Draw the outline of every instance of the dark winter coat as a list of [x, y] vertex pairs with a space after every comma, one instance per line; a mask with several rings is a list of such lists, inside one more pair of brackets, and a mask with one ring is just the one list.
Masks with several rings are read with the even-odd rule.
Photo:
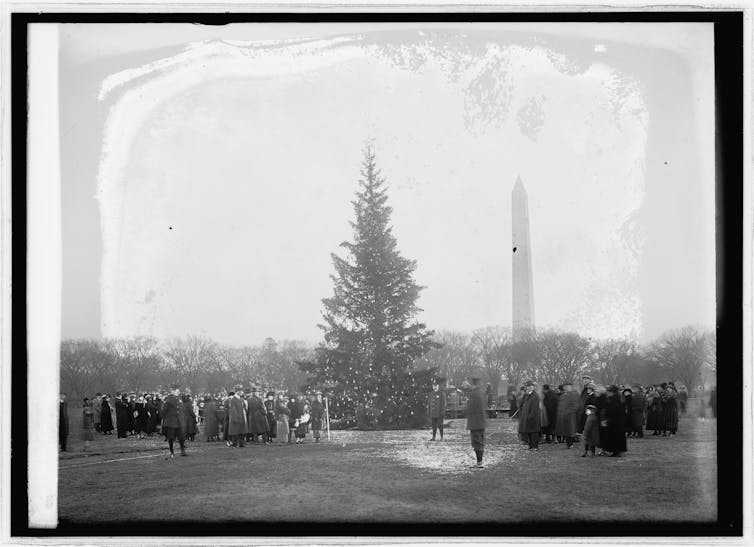
[[239, 435], [245, 435], [247, 432], [247, 418], [245, 401], [235, 396], [230, 399], [229, 412], [229, 419], [228, 434], [232, 436]]
[[102, 402], [100, 416], [101, 430], [104, 434], [113, 430], [113, 425], [112, 421], [111, 408], [107, 401], [103, 400]]
[[269, 427], [266, 410], [264, 403], [259, 397], [253, 396], [247, 400], [248, 406], [247, 414], [248, 424], [248, 432], [254, 434], [261, 434], [269, 432]]
[[428, 418], [444, 418], [447, 405], [447, 398], [445, 393], [441, 391], [434, 392], [434, 391], [429, 394], [428, 401]]
[[162, 423], [163, 427], [176, 428], [181, 428], [180, 415], [180, 411], [181, 403], [177, 396], [173, 395], [168, 395], [164, 402], [160, 413], [162, 417]]
[[68, 406], [67, 402], [59, 402], [59, 436], [60, 444], [64, 445], [69, 434], [69, 427]]
[[180, 422], [184, 437], [189, 438], [195, 436], [197, 431], [196, 418], [193, 408], [192, 401], [186, 400], [181, 402]]
[[662, 397], [660, 392], [654, 392], [647, 395], [647, 402], [646, 429], [648, 430], [661, 431], [665, 429], [664, 424], [664, 407], [662, 401]]
[[677, 394], [674, 390], [668, 389], [662, 398], [664, 415], [664, 430], [675, 433], [678, 428], [678, 405]]
[[544, 397], [543, 402], [546, 412], [548, 425], [543, 428], [544, 432], [548, 434], [554, 434], [556, 428], [559, 400], [559, 396], [550, 390], [551, 391], [544, 392]]
[[627, 449], [625, 431], [625, 409], [618, 395], [607, 396], [604, 406], [600, 411], [601, 426], [599, 431], [600, 437], [600, 445], [603, 450], [610, 452], [625, 452]]
[[633, 394], [631, 401], [630, 416], [630, 423], [632, 431], [640, 431], [644, 424], [644, 418], [646, 399], [643, 393], [639, 391]]
[[264, 404], [266, 413], [266, 417], [268, 425], [268, 430], [271, 437], [276, 437], [276, 426], [277, 424], [275, 416], [275, 401], [273, 400], [265, 399]]
[[138, 401], [135, 405], [135, 411], [137, 412], [137, 416], [135, 420], [135, 427], [137, 431], [142, 432], [147, 432], [148, 419], [149, 417], [146, 403], [138, 403]]
[[588, 444], [594, 446], [600, 446], [600, 428], [599, 417], [596, 412], [585, 417], [585, 423], [582, 438], [584, 445]]
[[324, 405], [319, 401], [315, 399], [311, 404], [310, 408], [311, 420], [310, 424], [312, 430], [316, 430], [321, 431], [323, 427]]
[[159, 423], [160, 418], [157, 405], [150, 401], [146, 402], [145, 407], [148, 414], [146, 432], [150, 434], [155, 432]]
[[560, 397], [557, 410], [557, 418], [555, 434], [559, 436], [568, 437], [572, 437], [576, 436], [579, 423], [579, 416], [578, 414], [581, 403], [580, 395], [574, 391], [566, 391]]
[[467, 429], [470, 430], [481, 430], [486, 428], [486, 398], [480, 387], [476, 386], [471, 391], [469, 395], [466, 409]]
[[578, 426], [577, 431], [582, 433], [585, 423], [586, 417], [585, 410], [588, 405], [592, 405], [597, 406], [597, 395], [593, 390], [590, 394], [586, 387], [581, 391], [580, 400], [580, 404], [578, 412]]
[[519, 409], [519, 414], [520, 418], [519, 425], [519, 433], [539, 433], [541, 429], [540, 398], [537, 392], [533, 391], [525, 396]]
[[115, 399], [116, 417], [116, 426], [119, 431], [126, 431], [130, 430], [129, 409], [129, 405], [121, 399]]

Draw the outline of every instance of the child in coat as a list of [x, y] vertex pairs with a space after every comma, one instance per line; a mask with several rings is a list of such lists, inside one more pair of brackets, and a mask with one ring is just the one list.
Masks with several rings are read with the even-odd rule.
[[596, 406], [588, 404], [585, 410], [586, 419], [582, 436], [584, 445], [584, 452], [581, 457], [586, 457], [590, 450], [593, 457], [595, 455], [596, 447], [599, 443], [599, 420]]

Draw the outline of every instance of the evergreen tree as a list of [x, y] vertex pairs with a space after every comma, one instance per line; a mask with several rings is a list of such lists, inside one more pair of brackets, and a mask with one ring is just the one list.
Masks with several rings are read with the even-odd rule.
[[332, 297], [323, 299], [324, 341], [317, 349], [315, 361], [300, 364], [309, 375], [310, 385], [329, 388], [335, 395], [334, 404], [336, 412], [342, 413], [369, 410], [379, 422], [402, 422], [421, 413], [419, 400], [423, 401], [429, 386], [431, 371], [414, 371], [414, 362], [433, 347], [432, 332], [415, 319], [418, 313], [417, 300], [422, 289], [413, 279], [416, 262], [400, 256], [390, 222], [391, 208], [387, 204], [388, 197], [384, 179], [377, 168], [371, 146], [365, 150], [358, 190], [354, 203], [355, 220], [350, 223], [353, 229], [353, 242], [342, 242], [341, 247], [347, 251], [345, 259], [332, 253], [335, 274], [330, 276], [334, 284]]

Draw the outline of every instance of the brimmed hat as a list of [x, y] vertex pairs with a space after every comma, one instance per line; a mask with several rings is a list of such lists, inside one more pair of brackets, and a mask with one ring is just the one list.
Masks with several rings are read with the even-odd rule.
[[531, 387], [535, 385], [533, 381], [529, 380], [527, 380], [524, 384], [525, 387]]
[[272, 391], [270, 391], [266, 393], [265, 397], [270, 397], [270, 396], [274, 397], [275, 395], [276, 394]]
[[623, 388], [622, 393], [627, 393], [625, 392], [633, 393], [633, 390], [629, 387], [624, 387], [624, 390]]
[[597, 407], [594, 405], [587, 405], [586, 408], [587, 410], [591, 409], [592, 410], [597, 410]]

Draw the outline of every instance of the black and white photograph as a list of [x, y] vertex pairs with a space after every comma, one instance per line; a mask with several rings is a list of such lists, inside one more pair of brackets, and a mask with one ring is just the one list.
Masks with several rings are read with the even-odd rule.
[[551, 18], [445, 17], [242, 18], [217, 24], [167, 18], [162, 22], [67, 18], [28, 24], [28, 315], [28, 376], [17, 411], [22, 413], [27, 434], [28, 526], [54, 532], [139, 535], [206, 526], [216, 534], [283, 536], [340, 524], [379, 535], [380, 525], [421, 525], [422, 534], [473, 535], [476, 524], [503, 536], [505, 526], [533, 535], [572, 526], [609, 535], [666, 529], [694, 532], [731, 520], [719, 504], [726, 451], [741, 453], [741, 416], [717, 412], [743, 400], [741, 353], [721, 365], [739, 382], [718, 384], [718, 343], [740, 330], [740, 309], [726, 332], [721, 320], [721, 185], [738, 194], [744, 183], [723, 169], [721, 146], [719, 29], [698, 10], [699, 17]]

